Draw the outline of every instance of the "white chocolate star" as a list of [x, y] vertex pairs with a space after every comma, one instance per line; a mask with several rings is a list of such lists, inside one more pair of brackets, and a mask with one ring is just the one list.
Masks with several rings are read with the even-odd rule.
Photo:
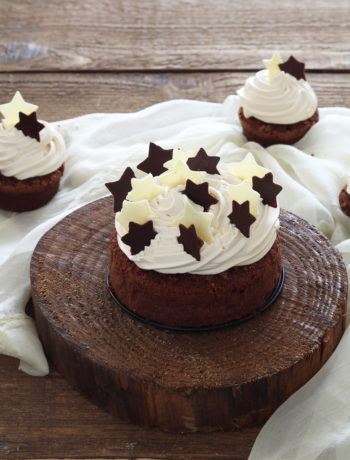
[[231, 174], [237, 177], [242, 180], [246, 179], [252, 186], [252, 177], [256, 176], [260, 178], [264, 177], [264, 176], [271, 171], [258, 165], [253, 155], [249, 152], [241, 162], [228, 164], [227, 169]]
[[179, 220], [173, 223], [173, 226], [177, 226], [181, 224], [185, 225], [187, 228], [191, 225], [194, 224], [196, 231], [198, 237], [209, 244], [211, 243], [213, 239], [210, 229], [210, 225], [213, 218], [213, 214], [209, 212], [204, 212], [198, 211], [186, 200], [185, 202], [184, 213]]
[[229, 194], [232, 199], [233, 200], [240, 204], [248, 200], [249, 202], [249, 213], [255, 217], [257, 216], [257, 205], [260, 199], [260, 194], [253, 190], [246, 179], [239, 184], [237, 185], [230, 185], [229, 190]]
[[152, 212], [148, 202], [145, 200], [134, 202], [124, 201], [123, 206], [119, 214], [116, 215], [116, 221], [120, 223], [124, 228], [127, 232], [129, 228], [129, 224], [131, 221], [141, 225], [147, 222]]
[[163, 188], [156, 184], [152, 175], [153, 174], [148, 174], [141, 179], [133, 178], [131, 181], [132, 189], [127, 195], [126, 199], [132, 201], [136, 201], [145, 200], [150, 201], [164, 191]]
[[173, 151], [173, 155], [172, 159], [163, 164], [163, 166], [170, 170], [175, 168], [178, 161], [182, 160], [185, 164], [187, 162], [188, 158], [195, 156], [195, 152], [182, 152], [182, 151], [178, 149], [174, 149]]
[[205, 172], [198, 172], [190, 170], [186, 164], [181, 160], [179, 160], [171, 171], [163, 173], [159, 178], [160, 181], [171, 188], [175, 187], [180, 184], [184, 185], [188, 179], [189, 179], [196, 184], [202, 183], [203, 179], [205, 175]]
[[19, 112], [29, 115], [36, 111], [38, 108], [38, 106], [26, 102], [19, 91], [17, 91], [14, 96], [11, 102], [4, 104], [0, 105], [0, 111], [4, 118], [3, 123], [4, 128], [8, 128], [13, 126], [20, 121], [19, 116]]
[[263, 63], [268, 70], [269, 72], [269, 76], [270, 82], [280, 71], [279, 65], [283, 62], [278, 52], [275, 52], [270, 60], [265, 59], [264, 58]]

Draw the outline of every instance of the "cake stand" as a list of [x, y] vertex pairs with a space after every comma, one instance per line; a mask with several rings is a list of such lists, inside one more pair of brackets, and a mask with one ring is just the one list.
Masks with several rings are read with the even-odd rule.
[[34, 251], [31, 266], [32, 296], [37, 327], [47, 355], [62, 375], [88, 398], [107, 411], [122, 419], [145, 426], [180, 432], [223, 430], [264, 422], [280, 404], [314, 375], [331, 355], [344, 332], [347, 290], [347, 274], [340, 254], [316, 228], [292, 214], [282, 211], [280, 232], [285, 281], [281, 294], [269, 308], [248, 321], [236, 326], [214, 331], [186, 332], [163, 330], [139, 321], [121, 309], [112, 298], [106, 284], [109, 253], [109, 243], [114, 221], [112, 197], [107, 197], [84, 206], [66, 217], [44, 235]]

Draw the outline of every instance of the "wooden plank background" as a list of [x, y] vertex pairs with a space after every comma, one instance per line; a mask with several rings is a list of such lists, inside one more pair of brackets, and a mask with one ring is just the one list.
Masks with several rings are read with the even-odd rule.
[[34, 378], [18, 372], [15, 361], [2, 356], [1, 360], [0, 387], [1, 414], [0, 423], [0, 458], [125, 458], [139, 459], [193, 459], [202, 460], [225, 459], [236, 460], [247, 457], [260, 428], [247, 428], [233, 432], [183, 434], [166, 433], [156, 429], [145, 429], [119, 421], [96, 407], [71, 388], [68, 384], [56, 371], [52, 370], [48, 378]]
[[[175, 98], [184, 98], [220, 102], [239, 88], [253, 71], [262, 68], [262, 58], [269, 58], [276, 49], [286, 59], [291, 53], [306, 63], [309, 81], [317, 93], [320, 106], [350, 106], [350, 0], [285, 0], [280, 2], [223, 0], [82, 0], [0, 0], [0, 102], [7, 102], [18, 88], [28, 101], [39, 104], [39, 117], [50, 121], [74, 117], [91, 112], [127, 112], [139, 110], [155, 103]], [[46, 378], [34, 378], [17, 371], [18, 361], [0, 355], [0, 458], [79, 458], [218, 459], [236, 460], [247, 458], [260, 427], [246, 428], [229, 433], [171, 434], [155, 430], [146, 430], [117, 420], [97, 408], [72, 389], [54, 369]]]
[[[183, 98], [209, 101], [221, 103], [229, 94], [235, 94], [236, 90], [241, 87], [245, 80], [252, 73], [244, 72], [219, 72], [203, 73], [199, 72], [181, 73], [144, 73], [140, 72], [126, 73], [72, 73], [21, 73], [0, 74], [0, 90], [1, 100], [6, 101], [10, 100], [16, 90], [20, 89], [25, 99], [29, 101], [34, 101], [39, 107], [39, 117], [48, 121], [70, 118], [93, 112], [130, 112], [140, 110], [152, 104], [172, 99]], [[317, 93], [320, 107], [331, 106], [350, 106], [350, 74], [342, 73], [309, 73], [306, 77]]]
[[137, 2], [133, 0], [80, 0], [72, 2], [61, 0], [42, 1], [38, 0], [2, 0], [0, 7], [1, 24], [0, 53], [1, 70], [7, 71], [30, 70], [96, 70], [100, 71], [149, 70], [219, 70], [255, 69], [261, 66], [261, 59], [271, 54], [271, 50], [278, 49], [284, 55], [292, 51], [307, 63], [308, 68], [325, 69], [348, 69], [350, 60], [350, 16], [348, 0], [319, 0], [315, 1], [289, 0], [269, 2], [262, 0], [231, 1], [227, 0], [146, 0]]

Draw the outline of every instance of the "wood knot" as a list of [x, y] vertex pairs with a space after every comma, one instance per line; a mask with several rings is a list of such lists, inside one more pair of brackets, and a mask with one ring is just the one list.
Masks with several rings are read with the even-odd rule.
[[28, 60], [36, 58], [41, 57], [47, 54], [48, 48], [45, 46], [40, 45], [33, 42], [11, 42], [2, 45], [0, 49], [0, 61], [5, 62], [12, 62], [19, 61]]

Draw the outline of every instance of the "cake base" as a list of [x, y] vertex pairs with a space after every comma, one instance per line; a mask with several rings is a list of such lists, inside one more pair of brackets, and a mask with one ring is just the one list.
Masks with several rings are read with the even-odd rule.
[[284, 268], [282, 271], [274, 290], [265, 303], [259, 308], [254, 310], [254, 313], [249, 314], [239, 319], [220, 324], [209, 326], [201, 326], [197, 327], [189, 326], [185, 327], [171, 326], [150, 320], [137, 314], [131, 309], [122, 303], [115, 292], [114, 292], [109, 279], [109, 272], [107, 276], [107, 286], [110, 291], [112, 297], [116, 303], [121, 308], [135, 318], [145, 323], [162, 329], [166, 329], [174, 331], [187, 332], [194, 332], [211, 331], [229, 327], [237, 326], [253, 318], [257, 314], [261, 313], [271, 306], [280, 293], [283, 287], [285, 277]]
[[283, 401], [315, 374], [333, 352], [344, 331], [347, 289], [347, 275], [341, 256], [327, 239], [312, 226], [296, 216], [282, 211], [280, 232], [283, 264], [286, 272], [285, 283], [281, 294], [270, 308], [239, 326], [216, 331], [195, 333], [161, 330], [134, 319], [115, 304], [106, 285], [106, 272], [108, 264], [110, 236], [113, 228], [113, 199], [108, 197], [83, 207], [69, 215], [49, 231], [39, 242], [33, 255], [31, 266], [32, 292], [36, 322], [46, 353], [53, 363], [72, 385], [105, 410], [123, 419], [140, 425], [181, 432], [217, 430], [231, 430], [241, 426], [263, 423]]
[[0, 172], [0, 209], [2, 209], [14, 212], [23, 212], [37, 209], [48, 203], [58, 191], [60, 180], [64, 172], [64, 163], [60, 168], [47, 175], [30, 178], [23, 180], [19, 180], [13, 177], [9, 177], [3, 176]]
[[253, 117], [245, 118], [242, 107], [240, 107], [238, 114], [243, 129], [243, 133], [248, 141], [254, 141], [265, 147], [276, 144], [286, 144], [290, 145], [294, 144], [302, 138], [307, 132], [319, 119], [318, 109], [309, 119], [288, 125], [282, 125], [278, 124], [266, 123]]
[[278, 234], [270, 250], [259, 260], [249, 265], [234, 267], [217, 274], [165, 274], [150, 270], [143, 270], [130, 260], [119, 247], [116, 230], [113, 230], [111, 237], [109, 271], [109, 277], [111, 286], [121, 302], [137, 315], [150, 321], [177, 328], [182, 328], [214, 326], [240, 319], [253, 314], [265, 304], [277, 285], [282, 269], [281, 258], [280, 239]]

